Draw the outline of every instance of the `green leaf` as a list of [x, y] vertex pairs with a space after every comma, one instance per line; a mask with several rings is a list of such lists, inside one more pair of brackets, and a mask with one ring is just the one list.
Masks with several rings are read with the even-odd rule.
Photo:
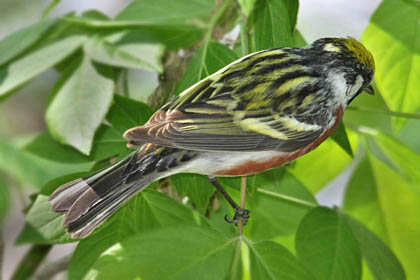
[[73, 163], [99, 161], [117, 155], [125, 155], [131, 152], [131, 149], [126, 148], [127, 140], [122, 137], [122, 134], [128, 129], [135, 126], [143, 124], [147, 121], [152, 114], [152, 110], [145, 104], [119, 95], [115, 95], [113, 104], [106, 117], [108, 124], [102, 124], [95, 135], [91, 152], [89, 156], [84, 155], [70, 146], [64, 145], [59, 143], [47, 132], [42, 133], [24, 147], [25, 150], [40, 157], [53, 160], [59, 162], [66, 162]]
[[254, 8], [256, 1], [257, 0], [238, 0], [238, 4], [239, 3], [242, 10], [245, 15], [248, 16], [251, 14]]
[[384, 213], [381, 209], [381, 203], [379, 199], [379, 190], [374, 175], [373, 170], [368, 158], [366, 157], [362, 159], [352, 175], [347, 186], [344, 198], [343, 209], [357, 219], [363, 221], [367, 227], [373, 231], [385, 241], [389, 240], [388, 232], [387, 232]]
[[415, 151], [397, 139], [391, 136], [381, 132], [377, 132], [375, 135], [375, 139], [377, 144], [391, 161], [394, 165], [394, 167], [410, 181], [420, 197], [420, 171], [418, 167], [420, 160], [420, 155]]
[[52, 205], [48, 200], [48, 196], [42, 195], [38, 195], [34, 203], [27, 214], [25, 221], [25, 225], [22, 231], [19, 235], [16, 241], [17, 244], [28, 243], [46, 244], [74, 242], [74, 241], [69, 234], [65, 232], [63, 225], [64, 221], [64, 214], [52, 212]]
[[106, 36], [104, 40], [110, 40], [114, 43], [118, 45], [134, 45], [143, 44], [158, 45], [163, 44], [166, 48], [171, 50], [188, 47], [200, 40], [203, 32], [200, 29], [188, 28], [178, 30], [175, 32], [172, 28], [158, 27], [160, 28], [152, 27], [140, 27], [133, 30], [126, 30]]
[[292, 37], [292, 46], [297, 47], [304, 47], [308, 45], [307, 41], [304, 38], [300, 31], [296, 29], [297, 30], [294, 30]]
[[122, 137], [122, 136], [127, 129], [146, 123], [153, 113], [149, 106], [141, 102], [133, 100], [129, 98], [118, 95], [114, 95], [114, 102], [106, 117], [107, 122], [111, 124], [111, 126], [107, 125], [102, 125], [99, 129], [94, 140], [94, 146], [90, 154], [97, 160], [104, 159], [116, 155], [126, 155], [132, 152], [134, 150], [126, 148], [127, 140]]
[[256, 240], [271, 239], [277, 236], [291, 234], [295, 232], [301, 219], [307, 212], [312, 207], [317, 205], [315, 198], [295, 176], [288, 172], [283, 168], [276, 168], [250, 177], [248, 181], [250, 186], [254, 186], [255, 189], [254, 194], [250, 195], [250, 200], [251, 218], [247, 227], [245, 228], [247, 235]]
[[[420, 109], [420, 102], [417, 91], [420, 86], [420, 81], [418, 78], [420, 74], [420, 6], [412, 1], [406, 1], [384, 0], [372, 16], [370, 24], [363, 35], [363, 42], [368, 49], [372, 51], [376, 62], [375, 83], [389, 108], [394, 111], [415, 112]], [[397, 123], [400, 128], [405, 123], [405, 119], [397, 119]]]
[[184, 225], [192, 225], [198, 222], [205, 222], [194, 217], [194, 212], [190, 209], [165, 195], [154, 190], [150, 187], [132, 199], [106, 222], [104, 224], [101, 229], [88, 238], [81, 241], [71, 259], [69, 270], [69, 279], [82, 279], [102, 253], [112, 246], [134, 235], [155, 229], [169, 226]]
[[337, 128], [331, 136], [331, 137], [349, 156], [354, 157], [353, 151], [352, 151], [349, 139], [348, 138], [345, 127], [342, 121], [340, 123]]
[[355, 280], [361, 278], [361, 252], [357, 241], [343, 214], [324, 207], [318, 207], [313, 209], [303, 218], [296, 234], [296, 250], [298, 258], [319, 280], [330, 279], [338, 280], [342, 279]]
[[84, 155], [72, 147], [67, 145], [61, 144], [54, 139], [48, 131], [45, 131], [37, 136], [31, 141], [24, 146], [24, 150], [39, 157], [52, 160], [58, 162], [76, 163], [89, 162], [94, 160], [93, 156], [88, 156]]
[[180, 194], [188, 196], [201, 213], [205, 213], [208, 207], [209, 201], [211, 197], [215, 190], [213, 186], [205, 176], [197, 174], [177, 174], [172, 176], [171, 177], [171, 183], [177, 190]]
[[204, 45], [195, 55], [191, 61], [182, 78], [177, 87], [176, 92], [179, 93], [186, 89], [190, 86], [204, 78], [209, 75], [219, 70], [228, 64], [238, 59], [237, 55], [231, 50], [227, 47], [219, 43], [214, 42], [210, 42]]
[[39, 40], [40, 40], [47, 30], [54, 25], [58, 21], [54, 20], [45, 20], [27, 27], [19, 30], [9, 35], [0, 41], [0, 66], [8, 62], [13, 59], [18, 55], [25, 51]]
[[33, 51], [27, 55], [12, 62], [11, 63], [0, 68], [0, 99], [13, 90], [29, 81], [33, 78], [59, 62], [68, 56], [81, 46], [86, 37], [83, 36], [72, 36], [55, 42]]
[[[324, 187], [332, 180], [342, 172], [351, 161], [351, 157], [335, 142], [331, 139], [328, 139], [313, 151], [303, 156], [297, 160], [295, 165], [288, 169], [293, 174], [308, 188], [314, 193], [316, 193]], [[357, 135], [353, 134], [350, 135], [351, 144], [356, 140]]]
[[259, 0], [256, 5], [251, 20], [254, 27], [251, 38], [253, 45], [253, 51], [257, 51], [272, 48], [284, 47], [292, 45], [292, 35], [296, 22], [298, 7], [298, 1], [294, 0]]
[[20, 149], [16, 144], [9, 141], [0, 139], [0, 170], [14, 177], [19, 183], [33, 186], [39, 189], [46, 183], [52, 179], [66, 174], [89, 170], [92, 164], [88, 163], [82, 164], [65, 164], [53, 161], [43, 159]]
[[[201, 27], [205, 25], [211, 14], [214, 8], [214, 1], [202, 0], [179, 0], [175, 1], [167, 0], [155, 0], [153, 1], [134, 1], [127, 6], [115, 19], [115, 21], [126, 21], [135, 23], [140, 25], [153, 26], [191, 25]], [[168, 11], [170, 11], [170, 16], [168, 16]]]
[[81, 59], [76, 61], [66, 71], [58, 82], [53, 92], [54, 97], [47, 108], [46, 119], [49, 130], [54, 137], [62, 143], [71, 145], [84, 154], [89, 155], [92, 145], [94, 134], [104, 118], [111, 104], [113, 94], [114, 84], [112, 77], [113, 73], [111, 68], [94, 64], [85, 56]]
[[127, 42], [123, 44], [119, 43], [118, 40], [124, 34], [118, 34], [111, 37], [104, 38], [97, 36], [90, 38], [84, 45], [84, 52], [93, 60], [102, 63], [119, 67], [123, 67], [137, 69], [143, 69], [158, 72], [163, 72], [163, 67], [161, 61], [164, 51], [163, 46], [159, 44], [141, 43], [133, 43]]
[[[367, 224], [371, 230], [383, 236], [380, 231], [382, 228], [386, 230], [386, 241], [401, 262], [405, 270], [408, 279], [415, 279], [420, 272], [418, 261], [420, 257], [420, 241], [418, 237], [420, 234], [420, 223], [418, 218], [420, 215], [420, 198], [414, 188], [402, 177], [397, 172], [381, 161], [370, 155], [369, 158], [375, 181], [376, 194], [378, 198], [376, 211], [381, 213], [384, 222], [380, 228], [374, 226], [375, 224], [370, 223], [371, 216], [355, 215], [358, 219]], [[360, 188], [364, 187], [363, 183]], [[357, 208], [361, 209], [361, 205]], [[355, 213], [352, 210], [351, 214]]]
[[377, 237], [367, 228], [363, 224], [347, 216], [346, 219], [354, 234], [359, 243], [362, 254], [368, 265], [371, 272], [376, 280], [402, 280], [406, 279], [405, 273], [399, 261], [390, 249], [386, 245], [386, 244]]
[[53, 180], [44, 185], [40, 192], [30, 206], [29, 210], [25, 218], [25, 224], [16, 241], [17, 244], [29, 243], [42, 244], [65, 243], [74, 241], [69, 234], [66, 233], [63, 226], [64, 220], [64, 215], [52, 211], [52, 204], [47, 200], [50, 194], [61, 185], [70, 181], [86, 175], [86, 173], [74, 173], [76, 174], [67, 175]]
[[0, 225], [1, 225], [6, 215], [10, 205], [10, 197], [8, 187], [6, 183], [2, 177], [0, 177]]
[[177, 227], [168, 227], [146, 232], [122, 241], [103, 253], [84, 279], [141, 279], [145, 280], [152, 279], [170, 279], [197, 280], [224, 279], [228, 273], [234, 252], [236, 238], [227, 238], [219, 233], [208, 228], [187, 226]]
[[249, 248], [251, 279], [284, 280], [292, 280], [309, 279], [314, 280], [315, 278], [306, 268], [301, 265], [294, 255], [285, 248], [279, 244], [271, 241], [263, 241], [256, 243], [249, 242], [246, 242]]

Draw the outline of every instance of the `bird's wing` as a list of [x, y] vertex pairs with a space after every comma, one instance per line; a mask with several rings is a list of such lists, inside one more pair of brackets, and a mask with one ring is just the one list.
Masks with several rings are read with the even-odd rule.
[[256, 151], [267, 150], [294, 151], [312, 142], [323, 133], [330, 118], [330, 112], [317, 107], [313, 105], [314, 95], [319, 86], [316, 82], [315, 74], [305, 69], [305, 62], [297, 56], [280, 49], [276, 49], [256, 53], [241, 59], [231, 64], [189, 88], [173, 101], [157, 111], [145, 125], [130, 129], [123, 135], [134, 145], [144, 143], [153, 143], [165, 146], [192, 150], [215, 151]]

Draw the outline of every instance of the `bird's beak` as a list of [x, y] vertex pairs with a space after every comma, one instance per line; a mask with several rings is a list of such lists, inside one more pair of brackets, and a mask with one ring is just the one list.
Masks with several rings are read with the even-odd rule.
[[365, 86], [364, 91], [371, 95], [374, 95], [374, 90], [372, 86], [373, 85], [370, 85], [366, 87]]

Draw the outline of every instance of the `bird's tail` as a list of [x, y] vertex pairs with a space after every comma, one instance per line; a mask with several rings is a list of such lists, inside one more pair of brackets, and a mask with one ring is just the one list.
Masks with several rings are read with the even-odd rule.
[[53, 211], [58, 212], [63, 212], [66, 214], [64, 225], [73, 238], [82, 238], [88, 235], [126, 202], [130, 198], [136, 193], [147, 187], [150, 183], [160, 178], [165, 177], [177, 172], [185, 163], [194, 157], [192, 154], [188, 155], [185, 151], [168, 148], [159, 147], [152, 152], [146, 153], [143, 151], [133, 153], [132, 155], [106, 168], [86, 177], [69, 182], [61, 186], [48, 198], [53, 205]]

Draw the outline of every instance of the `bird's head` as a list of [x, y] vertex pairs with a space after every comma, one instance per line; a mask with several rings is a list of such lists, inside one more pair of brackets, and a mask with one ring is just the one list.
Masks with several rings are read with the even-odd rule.
[[346, 103], [348, 104], [359, 94], [364, 91], [370, 94], [375, 94], [371, 85], [375, 70], [375, 63], [372, 55], [360, 42], [353, 38], [349, 37], [350, 38], [324, 38], [316, 40], [311, 46], [313, 48], [318, 50], [323, 58], [323, 60], [333, 65], [336, 70], [344, 74], [344, 77], [348, 85], [354, 85], [349, 87], [345, 94]]

